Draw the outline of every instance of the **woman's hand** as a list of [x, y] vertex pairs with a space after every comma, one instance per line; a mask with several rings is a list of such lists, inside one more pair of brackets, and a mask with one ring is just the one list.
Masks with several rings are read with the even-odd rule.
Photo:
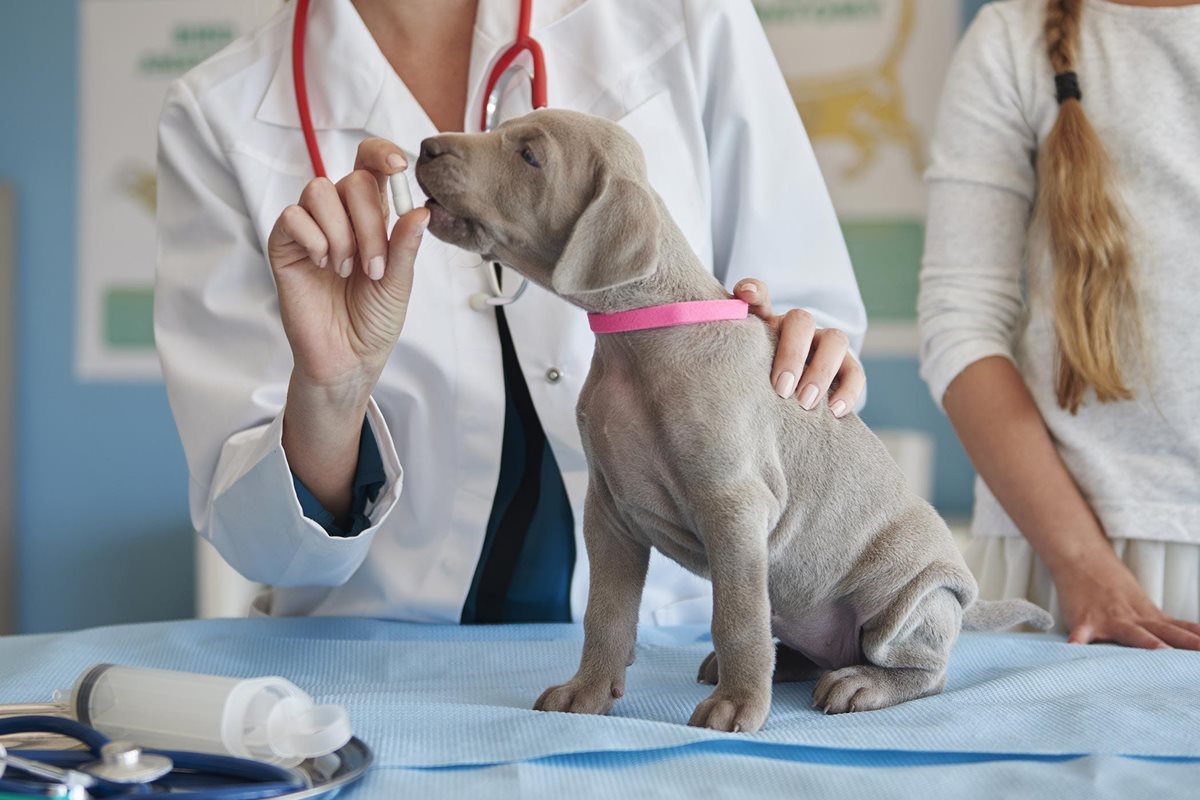
[[1060, 602], [1069, 631], [1069, 641], [1073, 643], [1108, 642], [1148, 649], [1175, 648], [1200, 651], [1200, 625], [1167, 617], [1149, 598], [1131, 573], [1110, 549], [1086, 563], [1075, 565], [1055, 577]]
[[777, 334], [778, 342], [771, 374], [772, 385], [781, 397], [798, 396], [801, 406], [809, 411], [816, 408], [820, 399], [826, 396], [832, 386], [834, 390], [827, 402], [835, 417], [842, 417], [854, 408], [865, 387], [865, 374], [862, 367], [850, 351], [848, 336], [843, 332], [833, 328], [818, 329], [810, 312], [794, 309], [781, 316], [773, 316], [767, 287], [760, 281], [748, 279], [740, 282], [734, 287], [734, 296], [750, 304], [750, 312], [766, 321]]
[[388, 212], [387, 177], [407, 167], [402, 151], [387, 140], [370, 137], [359, 146], [354, 170], [335, 184], [326, 178], [312, 179], [304, 189], [297, 204], [284, 208], [268, 239], [268, 255], [278, 289], [283, 326], [294, 356], [294, 379], [311, 386], [335, 389], [372, 388], [403, 326], [412, 283], [413, 265], [428, 218], [428, 210], [418, 208], [397, 221], [389, 240], [386, 229]]
[[304, 189], [298, 203], [283, 210], [268, 238], [268, 256], [275, 277], [283, 325], [294, 359], [283, 422], [282, 443], [292, 471], [320, 503], [339, 520], [350, 511], [361, 429], [370, 396], [404, 324], [413, 278], [413, 265], [430, 213], [418, 208], [398, 220], [389, 238], [386, 231], [388, 204], [387, 177], [407, 167], [401, 149], [384, 139], [370, 138], [359, 146], [353, 171], [335, 184], [324, 178], [313, 179]]

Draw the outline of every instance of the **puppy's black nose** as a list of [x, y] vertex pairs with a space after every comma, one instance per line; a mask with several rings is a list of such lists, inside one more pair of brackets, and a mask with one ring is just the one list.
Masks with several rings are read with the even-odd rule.
[[424, 140], [421, 144], [419, 156], [419, 161], [429, 161], [437, 158], [447, 153], [449, 149], [446, 143], [439, 137], [431, 137]]

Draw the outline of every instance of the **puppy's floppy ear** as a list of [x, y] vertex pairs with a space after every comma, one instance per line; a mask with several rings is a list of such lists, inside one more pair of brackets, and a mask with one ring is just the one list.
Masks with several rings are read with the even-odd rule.
[[596, 194], [576, 223], [553, 273], [552, 288], [560, 295], [577, 295], [609, 289], [647, 277], [656, 270], [660, 252], [661, 220], [657, 201], [648, 186], [631, 178], [603, 175]]

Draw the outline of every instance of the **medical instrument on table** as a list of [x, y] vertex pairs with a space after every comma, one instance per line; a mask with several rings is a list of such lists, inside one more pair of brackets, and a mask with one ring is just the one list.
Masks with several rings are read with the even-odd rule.
[[70, 692], [67, 707], [76, 719], [112, 738], [133, 740], [144, 746], [246, 757], [287, 767], [336, 751], [351, 739], [350, 721], [345, 709], [334, 705], [316, 705], [308, 694], [282, 677], [241, 679], [163, 670], [101, 664], [84, 671]]
[[[528, 53], [531, 61], [530, 81], [532, 109], [547, 107], [547, 87], [544, 54], [540, 45], [530, 34], [532, 14], [532, 0], [520, 0], [518, 26], [515, 40], [500, 56], [489, 74], [480, 119], [480, 130], [490, 131], [497, 125], [500, 100], [515, 74], [527, 72], [516, 60], [524, 53]], [[297, 0], [292, 37], [292, 60], [294, 89], [298, 114], [307, 150], [316, 176], [327, 177], [310, 112], [304, 58], [309, 0]], [[510, 295], [503, 294], [497, 275], [497, 265], [481, 260], [480, 264], [487, 279], [487, 291], [475, 293], [469, 299], [470, 307], [477, 311], [508, 305], [520, 298], [528, 287], [528, 279], [521, 277], [519, 287]], [[389, 178], [394, 210], [399, 217], [413, 208], [413, 204], [406, 177], [401, 172]]]
[[[374, 763], [373, 752], [356, 737], [334, 753], [305, 761], [291, 769], [228, 756], [182, 752], [147, 753], [129, 742], [110, 742], [104, 735], [65, 716], [67, 709], [59, 704], [0, 704], [0, 740], [19, 740], [8, 752], [0, 744], [0, 797], [55, 796], [71, 798], [102, 797], [106, 800], [140, 797], [149, 792], [174, 792], [171, 796], [188, 800], [305, 800], [334, 797], [341, 789], [360, 779]], [[159, 758], [173, 760], [173, 772], [160, 776], [153, 784], [122, 788], [121, 782], [112, 780], [149, 768]], [[41, 776], [41, 782], [16, 779], [17, 773], [32, 778]], [[36, 748], [17, 753], [16, 746]]]
[[[255, 800], [284, 797], [313, 788], [304, 773], [247, 759], [185, 752], [145, 752], [129, 742], [115, 742], [92, 728], [75, 720], [50, 716], [22, 716], [0, 720], [0, 736], [31, 732], [54, 734], [81, 742], [84, 750], [35, 750], [11, 753], [0, 746], [0, 792], [28, 796], [57, 796], [77, 800], [93, 797], [121, 800], [164, 791], [188, 800]], [[19, 772], [25, 779], [14, 777]]]

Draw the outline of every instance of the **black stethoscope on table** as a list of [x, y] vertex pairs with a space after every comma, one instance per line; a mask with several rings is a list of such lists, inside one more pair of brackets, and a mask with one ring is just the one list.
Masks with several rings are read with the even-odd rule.
[[[512, 78], [526, 70], [514, 62], [526, 51], [530, 57], [531, 106], [534, 110], [548, 106], [544, 56], [541, 45], [531, 36], [532, 0], [520, 0], [518, 27], [514, 42], [501, 54], [489, 75], [480, 116], [480, 130], [491, 131], [496, 125], [500, 100]], [[297, 0], [292, 39], [292, 60], [294, 88], [298, 114], [306, 146], [316, 177], [327, 177], [311, 117], [305, 72], [304, 58], [309, 0]], [[500, 287], [497, 266], [481, 262], [488, 284], [488, 290], [470, 296], [470, 307], [478, 311], [510, 304], [519, 299], [528, 287], [528, 280], [522, 277], [518, 288], [510, 295], [505, 295]]]
[[124, 800], [166, 793], [181, 800], [267, 800], [309, 788], [308, 782], [296, 772], [266, 763], [229, 756], [171, 751], [143, 751], [130, 743], [112, 741], [91, 727], [71, 719], [49, 716], [25, 716], [0, 719], [0, 735], [52, 734], [76, 740], [85, 745], [86, 750], [42, 750], [8, 751], [0, 745], [0, 797], [62, 797], [74, 800], [93, 798]]

